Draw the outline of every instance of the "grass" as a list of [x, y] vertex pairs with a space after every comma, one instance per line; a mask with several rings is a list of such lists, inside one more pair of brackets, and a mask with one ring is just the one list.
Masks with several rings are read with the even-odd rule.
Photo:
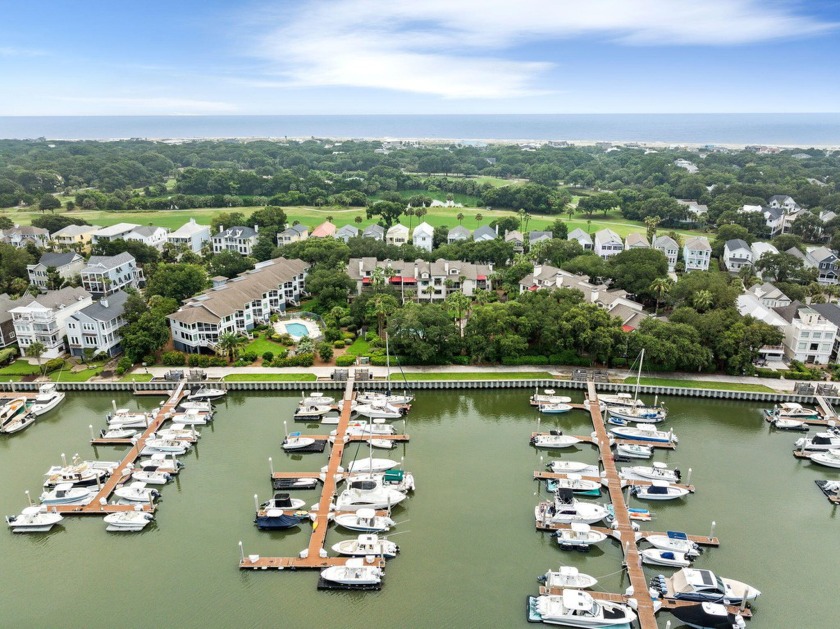
[[264, 374], [232, 374], [224, 377], [222, 381], [231, 382], [281, 381], [305, 382], [312, 381], [316, 381], [317, 377], [314, 374], [300, 373], [278, 374], [272, 373]]
[[27, 360], [19, 359], [14, 362], [0, 369], [0, 380], [4, 379], [7, 376], [25, 376], [39, 373], [39, 367], [36, 365], [30, 365]]
[[88, 368], [81, 371], [73, 372], [66, 370], [57, 371], [49, 374], [50, 379], [55, 382], [84, 382], [101, 373], [101, 368]]
[[[479, 204], [479, 197], [459, 193], [439, 192], [432, 193], [424, 189], [408, 189], [408, 190], [397, 191], [403, 199], [408, 199], [413, 196], [425, 196], [445, 202], [447, 198], [451, 196], [454, 202], [462, 204], [465, 208], [456, 208], [460, 210], [471, 208], [476, 208]], [[372, 200], [381, 200], [381, 195], [378, 194], [370, 196]]]
[[358, 338], [347, 348], [346, 353], [356, 356], [360, 356], [368, 354], [370, 351], [370, 344], [364, 338]]
[[289, 349], [279, 343], [260, 337], [255, 339], [243, 348], [242, 352], [245, 353], [253, 352], [260, 356], [266, 352], [272, 352], [275, 356], [283, 350]]
[[153, 378], [153, 374], [137, 373], [127, 373], [118, 381], [123, 382], [150, 382]]
[[[774, 389], [758, 384], [746, 384], [725, 382], [693, 380], [686, 380], [663, 378], [656, 378], [644, 377], [640, 379], [640, 384], [654, 386], [666, 386], [688, 388], [740, 391], [757, 392], [774, 392]], [[635, 377], [627, 377], [624, 382], [628, 384], [635, 384], [636, 380]]]
[[553, 376], [547, 372], [407, 372], [404, 374], [391, 374], [390, 379], [393, 380], [423, 381], [432, 380], [503, 380], [526, 379], [553, 379]]

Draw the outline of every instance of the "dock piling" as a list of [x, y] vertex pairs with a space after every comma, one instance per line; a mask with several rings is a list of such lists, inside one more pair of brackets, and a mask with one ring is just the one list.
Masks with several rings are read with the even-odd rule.
[[714, 537], [714, 533], [716, 525], [716, 521], [712, 521], [710, 530], [709, 539], [715, 538]]

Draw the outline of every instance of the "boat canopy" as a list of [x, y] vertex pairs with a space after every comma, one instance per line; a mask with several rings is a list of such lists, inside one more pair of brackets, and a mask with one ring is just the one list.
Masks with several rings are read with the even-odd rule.
[[572, 531], [576, 533], [588, 533], [591, 529], [590, 525], [584, 523], [576, 522], [572, 522], [570, 526]]
[[366, 508], [361, 508], [356, 511], [356, 515], [357, 515], [359, 519], [373, 519], [376, 514], [374, 509]]
[[688, 539], [686, 534], [684, 532], [676, 531], [667, 531], [667, 536], [669, 539], [682, 540], [684, 541]]
[[582, 611], [591, 610], [593, 601], [592, 597], [582, 590], [568, 589], [563, 590], [563, 604], [565, 608], [569, 610]]

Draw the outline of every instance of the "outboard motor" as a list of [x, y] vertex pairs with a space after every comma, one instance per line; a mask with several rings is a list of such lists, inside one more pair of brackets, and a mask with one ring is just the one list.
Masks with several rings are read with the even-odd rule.
[[678, 482], [681, 480], [682, 476], [680, 471], [679, 468], [675, 468], [674, 471], [675, 476]]

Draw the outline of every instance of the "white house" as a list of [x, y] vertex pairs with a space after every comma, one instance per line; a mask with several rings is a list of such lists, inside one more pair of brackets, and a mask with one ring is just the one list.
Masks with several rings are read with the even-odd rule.
[[837, 255], [831, 250], [823, 246], [809, 250], [806, 254], [804, 263], [806, 267], [817, 269], [818, 273], [817, 281], [821, 284], [826, 285], [833, 285], [838, 283], [838, 276], [840, 272]]
[[577, 240], [585, 251], [593, 250], [593, 241], [591, 236], [579, 228], [577, 228], [569, 233], [567, 237], [568, 240]]
[[414, 246], [422, 249], [431, 252], [433, 247], [434, 229], [431, 225], [426, 222], [423, 222], [415, 227], [412, 234], [412, 242]]
[[397, 223], [389, 228], [386, 233], [386, 243], [390, 245], [401, 246], [408, 242], [409, 234], [409, 228], [399, 223]]
[[212, 351], [222, 333], [246, 333], [258, 324], [267, 323], [274, 312], [285, 312], [287, 304], [298, 305], [305, 290], [305, 277], [310, 265], [302, 260], [277, 258], [256, 264], [256, 268], [229, 280], [223, 278], [214, 283], [214, 287], [190, 298], [179, 310], [169, 316], [174, 346], [177, 350], [198, 354], [203, 348]]
[[48, 269], [53, 268], [58, 272], [59, 276], [67, 280], [79, 275], [81, 271], [85, 266], [85, 260], [81, 255], [75, 252], [63, 253], [51, 253], [47, 252], [42, 255], [37, 264], [27, 266], [30, 285], [35, 285], [42, 289], [46, 289], [48, 284]]
[[797, 301], [788, 306], [775, 308], [776, 312], [786, 320], [788, 324], [784, 330], [785, 336], [784, 340], [785, 354], [789, 359], [794, 359], [806, 363], [823, 365], [829, 362], [838, 328], [813, 309]]
[[750, 247], [744, 240], [738, 239], [733, 239], [726, 242], [724, 249], [723, 256], [724, 265], [729, 272], [735, 273], [739, 272], [742, 268], [751, 266], [752, 262], [752, 253]]
[[27, 295], [15, 302], [15, 307], [10, 310], [18, 343], [24, 355], [29, 346], [39, 341], [46, 348], [42, 357], [46, 359], [55, 358], [63, 354], [65, 349], [66, 323], [69, 317], [92, 303], [91, 294], [82, 288], [70, 287], [55, 291], [51, 291], [35, 297]]
[[766, 242], [754, 242], [750, 247], [753, 263], [757, 263], [764, 255], [771, 255], [778, 254], [777, 248], [771, 244]]
[[172, 245], [185, 247], [190, 251], [196, 253], [200, 252], [204, 244], [210, 240], [210, 227], [205, 225], [198, 224], [192, 217], [188, 222], [183, 225], [176, 230], [167, 234], [167, 241]]
[[91, 256], [86, 266], [80, 273], [84, 288], [96, 297], [106, 296], [126, 287], [139, 287], [144, 281], [142, 270], [137, 268], [136, 262], [133, 256], [127, 252], [123, 252], [114, 256]]
[[603, 259], [607, 259], [623, 251], [624, 246], [620, 237], [613, 231], [609, 229], [604, 229], [596, 232], [594, 240], [594, 252]]
[[678, 259], [679, 247], [678, 243], [672, 238], [666, 235], [661, 235], [654, 238], [653, 248], [662, 252], [668, 260], [668, 272], [674, 272], [676, 263]]
[[102, 228], [92, 234], [91, 241], [94, 245], [103, 242], [107, 242], [117, 240], [125, 240], [126, 236], [141, 226], [137, 224], [127, 223], [119, 223], [114, 225]]
[[699, 270], [700, 271], [708, 271], [710, 264], [712, 247], [706, 237], [701, 236], [688, 239], [683, 246], [683, 256], [686, 272]]
[[782, 291], [770, 283], [766, 283], [759, 285], [755, 285], [747, 291], [753, 294], [759, 301], [764, 306], [768, 308], [784, 307], [791, 304], [791, 299], [785, 295]]
[[447, 243], [450, 244], [456, 242], [472, 240], [472, 232], [468, 229], [460, 225], [449, 230], [447, 238]]
[[770, 235], [774, 236], [782, 233], [785, 222], [785, 210], [779, 207], [775, 207], [756, 205], [744, 205], [739, 209], [739, 213], [745, 214], [752, 213], [759, 213], [763, 216]]
[[788, 195], [773, 195], [768, 202], [768, 206], [774, 208], [780, 208], [789, 213], [797, 212], [802, 209], [800, 205], [795, 202], [793, 198]]
[[17, 301], [10, 298], [8, 294], [2, 293], [0, 296], [0, 349], [4, 348], [16, 342], [16, 335], [14, 329], [13, 319], [10, 310], [16, 305]]
[[96, 302], [76, 312], [69, 317], [66, 324], [69, 348], [72, 356], [83, 357], [86, 349], [92, 350], [93, 355], [104, 354], [113, 357], [122, 352], [120, 330], [126, 323], [123, 315], [124, 305], [129, 295], [122, 291], [117, 292]]
[[16, 226], [12, 228], [4, 230], [0, 230], [0, 241], [10, 244], [18, 248], [25, 247], [27, 243], [31, 243], [40, 248], [45, 248], [49, 245], [50, 235], [46, 229], [30, 226]]
[[362, 235], [363, 238], [371, 238], [375, 240], [382, 241], [385, 239], [385, 232], [384, 228], [380, 225], [376, 224], [369, 225], [363, 230]]
[[477, 242], [488, 241], [494, 240], [498, 237], [498, 233], [494, 228], [487, 226], [482, 226], [473, 231], [473, 240]]
[[150, 226], [141, 226], [136, 228], [124, 236], [124, 240], [130, 240], [140, 242], [148, 246], [161, 249], [167, 241], [168, 230], [162, 227]]
[[218, 233], [212, 235], [213, 253], [219, 253], [223, 251], [232, 251], [244, 256], [250, 256], [258, 238], [259, 226], [255, 225], [253, 228], [245, 226], [234, 226], [224, 230], [224, 226], [220, 226]]

